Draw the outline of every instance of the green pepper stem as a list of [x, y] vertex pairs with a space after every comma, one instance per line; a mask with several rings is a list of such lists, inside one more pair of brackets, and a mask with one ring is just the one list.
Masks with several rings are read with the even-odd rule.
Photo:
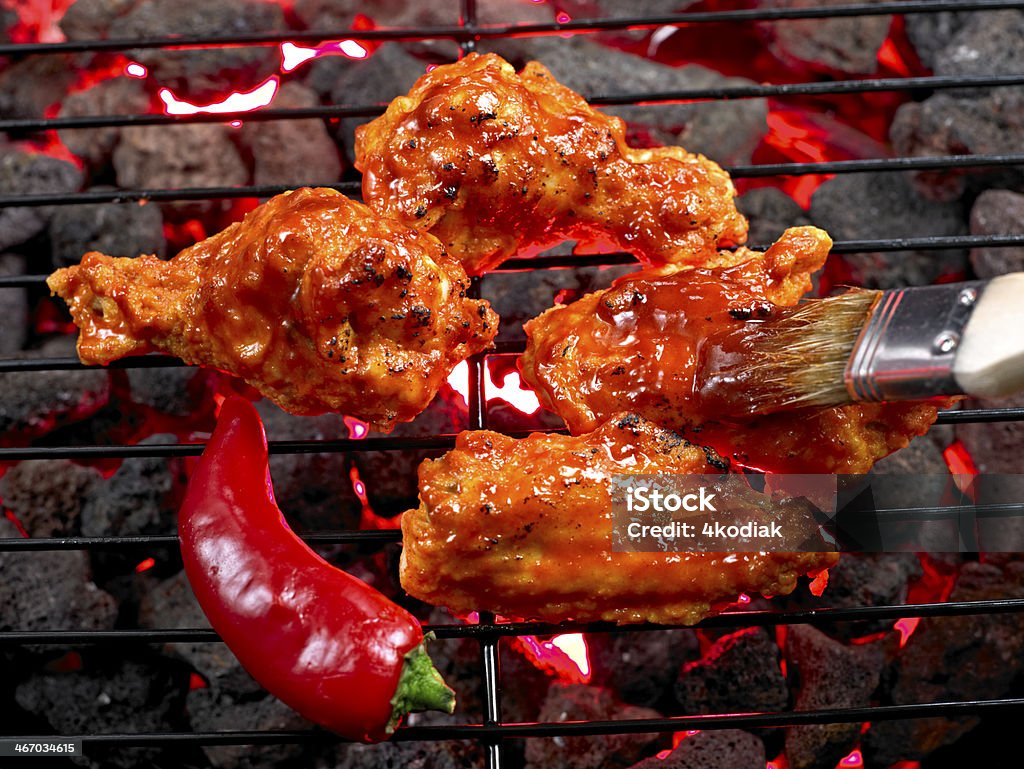
[[455, 692], [447, 685], [433, 664], [425, 648], [427, 642], [433, 640], [433, 633], [428, 633], [420, 643], [405, 655], [402, 669], [395, 693], [391, 700], [392, 714], [386, 729], [387, 734], [393, 733], [407, 713], [429, 710], [436, 710], [451, 714], [455, 709]]

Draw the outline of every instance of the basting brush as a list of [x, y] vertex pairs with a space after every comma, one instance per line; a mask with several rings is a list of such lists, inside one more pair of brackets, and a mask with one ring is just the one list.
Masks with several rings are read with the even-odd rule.
[[1000, 397], [1024, 390], [1024, 271], [983, 281], [878, 291], [855, 289], [834, 297], [808, 301], [793, 308], [777, 308], [772, 316], [707, 338], [702, 345], [696, 387], [701, 402], [724, 416], [740, 417], [810, 406], [832, 406], [855, 402], [920, 400], [949, 395]]

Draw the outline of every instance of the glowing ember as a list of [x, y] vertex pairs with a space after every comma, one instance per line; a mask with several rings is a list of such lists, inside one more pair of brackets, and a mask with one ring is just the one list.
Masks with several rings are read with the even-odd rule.
[[190, 676], [189, 685], [190, 690], [204, 689], [208, 687], [208, 684], [204, 678], [197, 673], [192, 672]]
[[668, 749], [660, 750], [656, 755], [657, 760], [665, 760], [670, 755], [672, 751]]
[[580, 634], [562, 634], [551, 639], [551, 644], [560, 649], [573, 661], [583, 676], [590, 676], [590, 664], [588, 654], [588, 650], [584, 636]]
[[895, 629], [900, 632], [900, 647], [905, 646], [908, 640], [917, 627], [920, 621], [919, 617], [899, 619], [894, 625]]
[[203, 113], [214, 114], [243, 112], [255, 110], [270, 104], [277, 92], [280, 82], [279, 76], [273, 75], [250, 91], [244, 92], [234, 92], [218, 102], [206, 105], [196, 105], [180, 99], [168, 88], [161, 88], [158, 93], [165, 106], [165, 113], [173, 115], [182, 115]]
[[141, 64], [133, 62], [127, 65], [124, 69], [125, 74], [130, 77], [141, 79], [145, 78], [147, 76], [148, 72], [147, 68]]
[[960, 440], [956, 440], [943, 451], [943, 456], [948, 468], [959, 491], [973, 499], [973, 490], [971, 486], [973, 479], [980, 473], [965, 445]]
[[281, 68], [283, 72], [291, 72], [306, 62], [318, 57], [333, 55], [342, 55], [355, 60], [365, 59], [370, 55], [370, 51], [355, 40], [347, 39], [345, 40], [327, 42], [315, 47], [303, 47], [290, 42], [283, 43], [280, 49], [282, 60]]
[[828, 584], [828, 570], [826, 569], [819, 573], [811, 582], [809, 586], [809, 590], [814, 596], [819, 597], [821, 596]]
[[541, 641], [533, 636], [524, 636], [517, 639], [515, 643], [527, 658], [539, 669], [554, 675], [561, 681], [567, 683], [588, 683], [590, 679], [590, 667], [589, 656], [585, 638], [582, 634], [561, 634], [548, 641]]
[[10, 510], [4, 510], [4, 517], [14, 525], [22, 538], [28, 538], [29, 534], [17, 517]]
[[557, 23], [564, 24], [568, 23], [572, 20], [570, 15], [564, 12], [559, 12], [556, 16]]
[[[532, 390], [524, 389], [520, 375], [515, 371], [507, 372], [500, 385], [493, 381], [492, 373], [488, 367], [488, 377], [484, 384], [485, 397], [489, 401], [497, 399], [503, 400], [525, 414], [532, 415], [540, 409], [540, 403], [536, 395]], [[457, 365], [448, 378], [447, 382], [468, 404], [469, 382], [469, 370], [468, 363], [464, 361]]]
[[688, 737], [691, 737], [700, 733], [700, 730], [688, 730], [684, 731], [673, 733], [673, 740], [672, 744], [673, 750], [679, 746], [682, 741]]
[[749, 604], [751, 600], [750, 596], [744, 593], [740, 593], [736, 601], [741, 604]]
[[60, 657], [45, 664], [45, 668], [50, 671], [60, 673], [70, 673], [80, 670], [83, 666], [83, 662], [80, 654], [74, 651], [70, 651]]
[[842, 759], [840, 761], [837, 765], [837, 769], [849, 769], [852, 767], [863, 767], [863, 760], [862, 755], [859, 749], [854, 749], [852, 752]]
[[154, 558], [150, 557], [145, 559], [136, 565], [135, 570], [136, 573], [142, 573], [151, 569], [155, 566], [156, 562]]
[[350, 478], [352, 482], [353, 491], [359, 499], [362, 504], [365, 508], [369, 506], [366, 488], [359, 475], [358, 469], [353, 465], [350, 470]]
[[349, 431], [349, 439], [364, 439], [368, 435], [369, 427], [367, 423], [354, 417], [344, 416], [343, 420]]

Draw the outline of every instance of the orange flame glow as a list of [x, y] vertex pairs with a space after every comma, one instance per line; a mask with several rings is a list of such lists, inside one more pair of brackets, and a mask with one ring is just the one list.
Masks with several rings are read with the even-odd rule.
[[136, 565], [135, 570], [136, 573], [142, 573], [151, 569], [155, 566], [156, 562], [154, 558], [150, 557], [145, 559]]
[[860, 749], [855, 749], [837, 763], [837, 769], [859, 769], [863, 767], [863, 758]]
[[280, 49], [282, 61], [281, 68], [283, 72], [290, 72], [296, 69], [304, 63], [317, 57], [332, 55], [342, 55], [355, 60], [365, 59], [370, 55], [370, 51], [355, 40], [346, 39], [344, 40], [327, 42], [315, 47], [305, 47], [289, 42], [283, 43]]
[[[513, 371], [507, 372], [500, 384], [495, 383], [488, 368], [488, 376], [484, 384], [485, 397], [488, 401], [495, 400], [502, 400], [511, 405], [526, 415], [532, 415], [540, 409], [540, 401], [532, 390], [524, 388], [519, 372]], [[464, 361], [457, 365], [448, 378], [447, 382], [468, 404], [469, 384], [469, 370], [468, 363]]]
[[183, 115], [203, 113], [210, 114], [219, 114], [251, 111], [269, 105], [276, 94], [280, 84], [280, 76], [272, 75], [252, 90], [241, 92], [233, 92], [220, 101], [205, 105], [197, 105], [178, 98], [168, 87], [159, 88], [158, 95], [165, 105], [165, 113], [172, 115]]
[[515, 640], [516, 644], [527, 658], [539, 669], [552, 674], [564, 683], [589, 683], [591, 674], [588, 648], [583, 634], [561, 634], [547, 641], [541, 641], [533, 636], [523, 636]]
[[900, 640], [899, 644], [901, 648], [905, 646], [910, 637], [917, 628], [921, 618], [920, 617], [900, 618], [894, 625], [895, 629], [900, 633]]

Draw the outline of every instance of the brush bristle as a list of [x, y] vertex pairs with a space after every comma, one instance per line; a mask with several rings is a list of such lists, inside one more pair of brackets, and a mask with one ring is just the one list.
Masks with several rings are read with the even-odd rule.
[[852, 290], [839, 296], [808, 301], [777, 319], [760, 324], [740, 362], [727, 371], [715, 372], [718, 376], [745, 388], [741, 398], [749, 415], [814, 406], [831, 406], [851, 402], [844, 383], [844, 374], [849, 358], [880, 291]]

